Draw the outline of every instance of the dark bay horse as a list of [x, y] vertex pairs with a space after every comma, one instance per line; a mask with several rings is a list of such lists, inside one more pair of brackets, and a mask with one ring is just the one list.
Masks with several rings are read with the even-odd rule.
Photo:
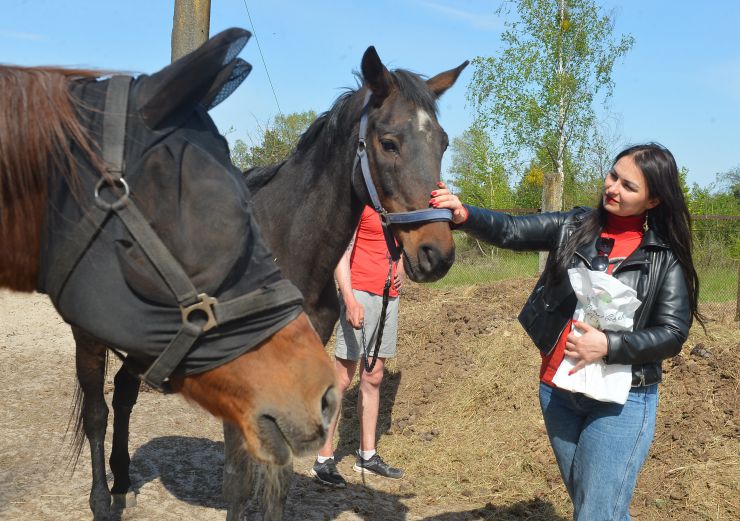
[[[322, 443], [338, 402], [332, 366], [316, 333], [302, 309], [302, 295], [281, 274], [254, 221], [243, 176], [230, 162], [228, 146], [206, 111], [224, 99], [239, 85], [252, 67], [236, 57], [251, 35], [245, 31], [231, 28], [155, 75], [101, 77], [98, 71], [0, 66], [0, 288], [48, 293], [63, 318], [72, 325], [77, 346], [76, 364], [81, 393], [79, 425], [90, 443], [93, 477], [90, 504], [96, 521], [111, 518], [111, 496], [106, 479], [103, 447], [108, 413], [103, 394], [107, 345], [125, 359], [125, 369], [116, 376], [116, 384], [133, 381], [138, 373], [149, 382], [180, 393], [238, 430], [242, 448], [264, 463], [283, 465], [294, 455], [314, 450]], [[126, 480], [114, 484], [113, 493], [128, 491], [128, 454], [119, 437], [126, 435], [131, 404], [116, 391], [112, 400], [115, 413], [114, 455], [125, 453]]]
[[[333, 272], [356, 227], [368, 196], [359, 167], [354, 169], [360, 120], [365, 98], [371, 92], [366, 140], [372, 179], [385, 209], [395, 212], [427, 208], [430, 194], [440, 177], [441, 159], [448, 143], [447, 136], [437, 121], [437, 98], [452, 86], [467, 63], [427, 79], [405, 70], [390, 71], [383, 65], [374, 48], [369, 47], [362, 58], [362, 86], [340, 97], [329, 111], [319, 117], [303, 135], [296, 149], [285, 162], [271, 167], [250, 170], [246, 177], [251, 193], [254, 211], [262, 232], [282, 271], [303, 293], [305, 309], [323, 342], [328, 342], [338, 317], [338, 301], [333, 279]], [[224, 472], [224, 495], [229, 504], [228, 520], [240, 520], [247, 514], [247, 498], [256, 498], [259, 519], [280, 519], [292, 476], [292, 465], [260, 465], [248, 456], [241, 447], [238, 431], [225, 422], [226, 462]], [[454, 259], [454, 246], [449, 225], [443, 222], [393, 226], [393, 232], [403, 247], [405, 267], [410, 278], [422, 282], [437, 280], [447, 272]], [[116, 483], [129, 483], [127, 450], [115, 450], [126, 445], [128, 418], [124, 415], [114, 431], [114, 451], [110, 459]], [[130, 407], [135, 403], [139, 388], [138, 381], [120, 373], [116, 376], [115, 391]]]
[[[448, 137], [437, 121], [437, 100], [456, 80], [468, 62], [428, 79], [404, 70], [388, 71], [373, 47], [369, 47], [363, 56], [361, 66], [362, 84], [357, 90], [346, 92], [305, 131], [291, 156], [284, 163], [265, 168], [254, 168], [247, 172], [247, 183], [252, 193], [255, 215], [283, 273], [301, 289], [306, 300], [304, 306], [324, 343], [328, 342], [339, 315], [338, 299], [333, 277], [333, 271], [357, 227], [364, 205], [369, 202], [359, 167], [354, 168], [360, 118], [365, 97], [370, 91], [366, 144], [372, 178], [383, 207], [392, 213], [427, 208], [430, 194], [440, 179], [441, 160], [448, 143]], [[225, 450], [224, 495], [229, 504], [228, 520], [237, 520], [255, 513], [255, 518], [280, 519], [292, 476], [292, 465], [277, 468], [254, 461], [239, 447], [237, 430], [225, 423]], [[454, 260], [454, 247], [448, 222], [394, 225], [393, 232], [403, 249], [404, 266], [410, 279], [419, 282], [435, 281], [445, 275]], [[276, 473], [281, 484], [267, 489], [275, 494], [249, 507], [247, 499], [259, 497], [260, 484]]]

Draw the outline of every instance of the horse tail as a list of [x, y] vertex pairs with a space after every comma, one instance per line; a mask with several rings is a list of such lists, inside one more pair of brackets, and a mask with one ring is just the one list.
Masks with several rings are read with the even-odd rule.
[[[72, 408], [65, 432], [66, 435], [72, 430], [72, 438], [68, 455], [68, 469], [74, 471], [77, 464], [86, 440], [86, 435], [84, 430], [83, 413], [84, 411], [83, 406], [84, 394], [78, 378], [75, 378], [75, 387]], [[107, 378], [108, 359], [108, 350], [104, 350], [104, 366], [103, 381]]]

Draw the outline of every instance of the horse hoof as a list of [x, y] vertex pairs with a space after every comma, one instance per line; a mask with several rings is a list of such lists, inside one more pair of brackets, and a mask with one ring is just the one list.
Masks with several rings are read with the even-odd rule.
[[133, 490], [129, 490], [126, 494], [112, 494], [112, 505], [115, 509], [120, 510], [135, 507], [137, 502], [135, 493]]

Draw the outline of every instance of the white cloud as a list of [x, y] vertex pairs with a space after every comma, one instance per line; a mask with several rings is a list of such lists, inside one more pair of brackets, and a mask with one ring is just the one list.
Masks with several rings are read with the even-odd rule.
[[31, 41], [39, 41], [46, 40], [49, 38], [45, 35], [33, 33], [29, 33], [9, 31], [0, 30], [0, 38], [4, 38], [20, 40]]
[[428, 8], [438, 12], [446, 16], [452, 17], [465, 22], [477, 29], [487, 31], [500, 30], [504, 27], [503, 20], [496, 15], [492, 7], [490, 12], [481, 13], [464, 10], [437, 2], [428, 0], [418, 0], [418, 3]]

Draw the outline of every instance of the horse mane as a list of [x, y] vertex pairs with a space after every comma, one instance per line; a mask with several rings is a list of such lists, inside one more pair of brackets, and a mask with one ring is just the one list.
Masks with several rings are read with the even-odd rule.
[[268, 183], [285, 163], [287, 161], [285, 160], [277, 164], [268, 166], [263, 166], [251, 167], [243, 172], [248, 189], [252, 193], [256, 193]]
[[[76, 163], [74, 153], [76, 149], [95, 166], [102, 164], [77, 113], [79, 102], [74, 99], [70, 91], [70, 83], [77, 80], [91, 80], [101, 75], [100, 71], [46, 67], [26, 67], [1, 65], [0, 73], [0, 241], [7, 248], [22, 248], [28, 251], [18, 251], [15, 258], [0, 258], [0, 264], [28, 262], [19, 259], [34, 256], [32, 249], [39, 249], [48, 177], [52, 172], [64, 175], [73, 188], [76, 183]], [[19, 285], [26, 288], [28, 282]]]
[[[352, 128], [358, 121], [353, 112], [357, 111], [356, 103], [352, 103], [361, 87], [362, 79], [360, 75], [355, 73], [358, 84], [357, 89], [348, 89], [337, 98], [330, 109], [319, 116], [303, 134], [299, 140], [295, 150], [295, 154], [304, 154], [311, 150], [318, 144], [318, 161], [326, 161], [339, 145], [345, 142], [351, 134]], [[402, 69], [397, 69], [390, 72], [392, 78], [401, 95], [412, 104], [430, 113], [438, 115], [437, 98], [427, 85], [424, 77], [416, 73]], [[321, 141], [318, 137], [325, 133], [327, 137]]]
[[[354, 89], [348, 88], [336, 99], [329, 110], [319, 115], [301, 136], [295, 148], [288, 159], [274, 165], [250, 168], [243, 172], [249, 192], [256, 193], [270, 182], [289, 158], [295, 157], [299, 160], [311, 151], [316, 153], [315, 160], [326, 163], [341, 144], [345, 143], [358, 119], [355, 114], [358, 109], [355, 96], [361, 88], [363, 78], [356, 72], [358, 86]], [[404, 69], [397, 69], [390, 72], [396, 86], [403, 97], [416, 106], [436, 115], [438, 113], [437, 98], [428, 87], [423, 76]]]
[[41, 248], [41, 238], [46, 206], [48, 180], [50, 175], [64, 175], [74, 195], [79, 193], [79, 178], [77, 174], [77, 162], [85, 159], [96, 168], [103, 166], [89, 139], [83, 124], [79, 121], [78, 108], [81, 104], [70, 92], [70, 83], [77, 80], [88, 81], [101, 75], [99, 71], [45, 67], [24, 67], [0, 65], [0, 242], [3, 246], [0, 256], [0, 285], [19, 291], [32, 291], [36, 286], [36, 271]]

